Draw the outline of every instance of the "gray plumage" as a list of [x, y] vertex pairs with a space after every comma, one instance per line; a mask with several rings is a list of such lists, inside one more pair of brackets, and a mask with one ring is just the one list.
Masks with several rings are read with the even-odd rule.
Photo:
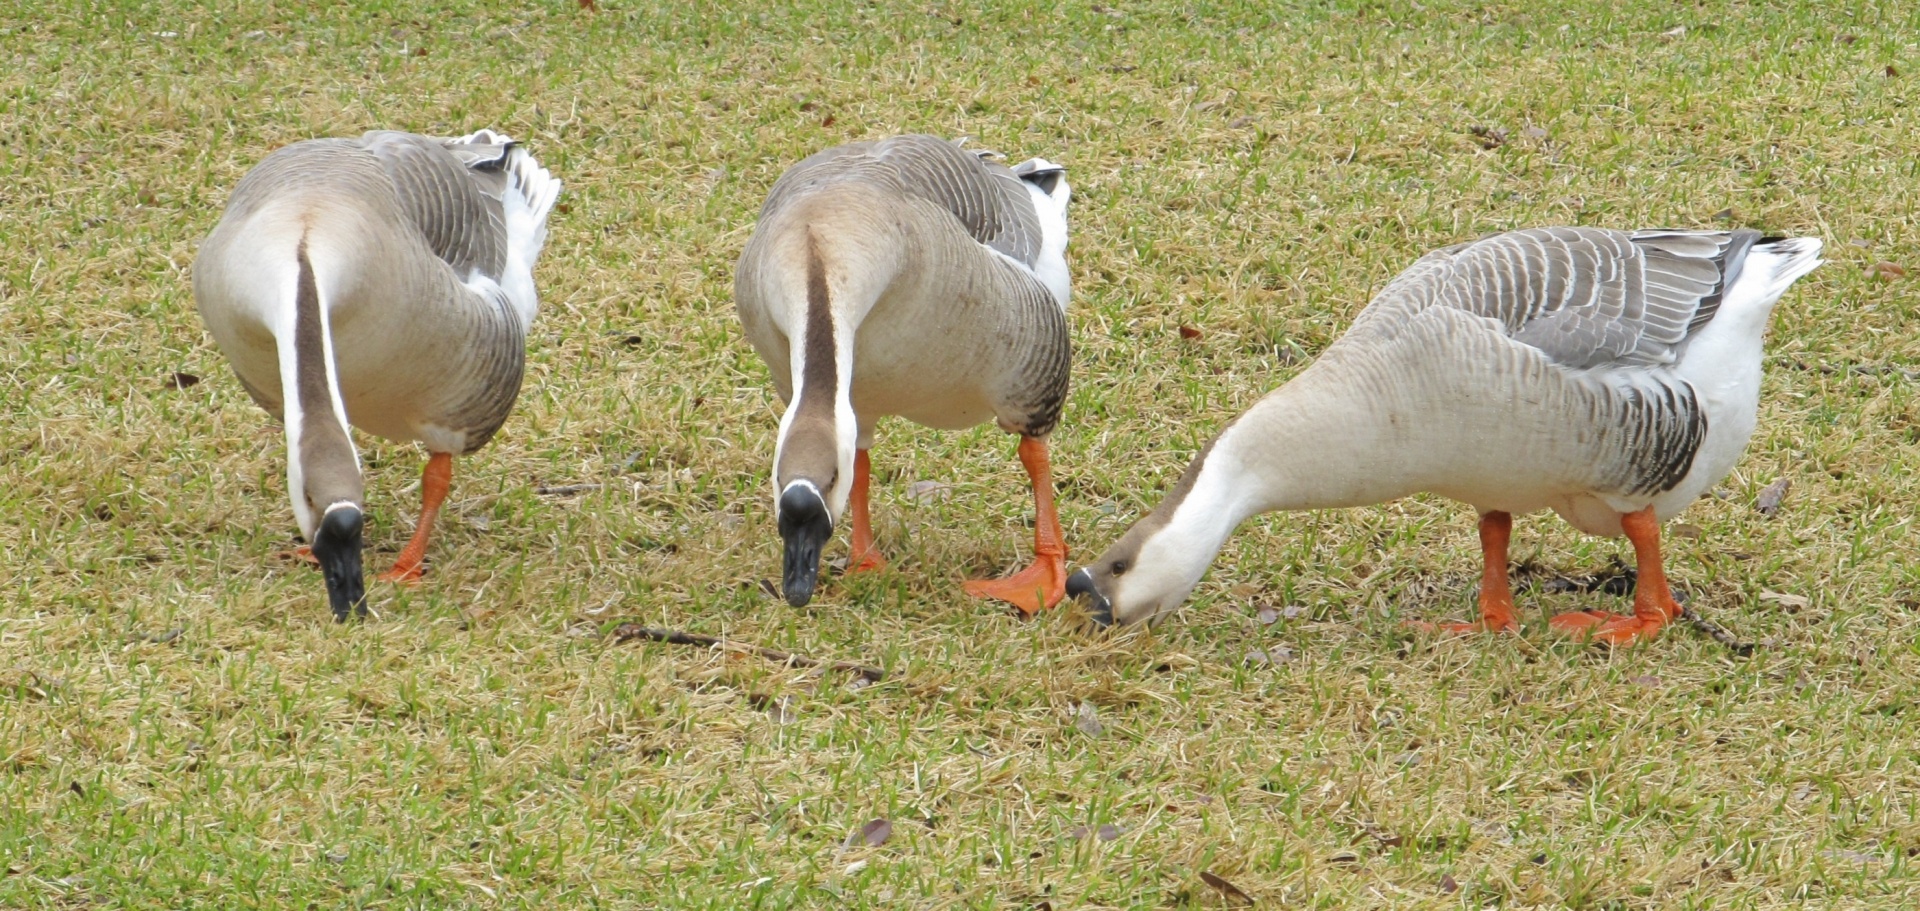
[[1391, 281], [1312, 365], [1238, 417], [1193, 463], [1165, 500], [1076, 578], [1076, 585], [1120, 623], [1150, 618], [1179, 604], [1238, 522], [1266, 511], [1359, 506], [1426, 491], [1471, 504], [1484, 515], [1554, 510], [1583, 532], [1622, 535], [1623, 517], [1651, 512], [1656, 522], [1676, 514], [1730, 472], [1755, 428], [1760, 382], [1761, 346], [1772, 307], [1788, 287], [1819, 264], [1820, 241], [1812, 238], [1764, 238], [1754, 231], [1623, 231], [1564, 227], [1513, 231], [1430, 252]]
[[[560, 184], [509, 139], [484, 130], [464, 138], [439, 139], [383, 130], [354, 139], [321, 139], [295, 143], [270, 155], [238, 182], [220, 222], [202, 244], [194, 266], [194, 295], [206, 325], [252, 398], [288, 425], [290, 483], [303, 532], [311, 535], [314, 518], [330, 501], [358, 501], [358, 461], [345, 441], [316, 450], [297, 445], [305, 426], [324, 417], [391, 439], [422, 441], [433, 452], [461, 454], [483, 447], [510, 414], [522, 380], [525, 334], [538, 305], [532, 274]], [[294, 333], [296, 309], [308, 308], [306, 332]], [[304, 282], [310, 294], [296, 307], [295, 287]], [[287, 394], [288, 379], [299, 379], [297, 398]]]

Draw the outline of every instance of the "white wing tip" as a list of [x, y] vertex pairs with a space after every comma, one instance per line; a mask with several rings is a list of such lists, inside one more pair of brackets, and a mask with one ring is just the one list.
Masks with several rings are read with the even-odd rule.
[[466, 144], [509, 144], [515, 142], [512, 138], [503, 133], [498, 132], [489, 128], [481, 128], [473, 133], [450, 140], [452, 142]]

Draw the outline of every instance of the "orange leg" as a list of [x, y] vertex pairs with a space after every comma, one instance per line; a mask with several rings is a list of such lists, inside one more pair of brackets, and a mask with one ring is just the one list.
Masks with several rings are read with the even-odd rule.
[[1501, 632], [1519, 632], [1508, 576], [1508, 554], [1511, 530], [1511, 514], [1504, 512], [1492, 511], [1483, 515], [1478, 523], [1483, 552], [1483, 575], [1479, 596], [1482, 619], [1476, 623], [1456, 623], [1434, 624], [1415, 622], [1411, 624], [1429, 631], [1454, 633]]
[[1054, 502], [1050, 463], [1046, 443], [1038, 438], [1022, 436], [1018, 452], [1031, 481], [1036, 505], [1034, 563], [1012, 576], [995, 580], [969, 580], [963, 588], [970, 596], [1008, 601], [1029, 617], [1044, 609], [1053, 607], [1064, 598], [1066, 574], [1064, 537]]
[[411, 582], [420, 580], [425, 574], [423, 565], [433, 525], [450, 487], [452, 471], [452, 454], [433, 452], [422, 474], [422, 509], [415, 533], [401, 553], [394, 567], [379, 578], [386, 581]]
[[1591, 636], [1593, 640], [1613, 645], [1627, 645], [1654, 637], [1662, 627], [1681, 613], [1681, 609], [1674, 600], [1665, 576], [1660, 548], [1659, 525], [1652, 508], [1621, 516], [1623, 529], [1635, 549], [1637, 576], [1633, 615], [1626, 616], [1594, 611], [1569, 613], [1554, 617], [1550, 622], [1555, 629]]
[[849, 503], [852, 524], [850, 546], [846, 574], [883, 570], [887, 564], [878, 551], [871, 532], [869, 507], [870, 463], [868, 449], [859, 449], [856, 454], [853, 482]]

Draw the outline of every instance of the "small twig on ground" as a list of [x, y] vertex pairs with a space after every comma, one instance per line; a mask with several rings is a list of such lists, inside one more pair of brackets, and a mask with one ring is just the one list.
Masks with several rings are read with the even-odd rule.
[[534, 490], [536, 494], [544, 496], [568, 496], [602, 489], [605, 485], [597, 483], [576, 484], [549, 486], [536, 486]]
[[731, 652], [756, 655], [774, 661], [798, 667], [823, 667], [852, 672], [874, 683], [880, 682], [886, 675], [885, 669], [844, 661], [818, 659], [727, 639], [679, 631], [648, 627], [633, 623], [626, 623], [614, 628], [613, 635], [617, 642], [641, 640], [716, 648]]
[[1723, 627], [1701, 616], [1695, 608], [1683, 606], [1680, 616], [1692, 628], [1727, 647], [1738, 657], [1750, 657], [1757, 645], [1739, 639]]

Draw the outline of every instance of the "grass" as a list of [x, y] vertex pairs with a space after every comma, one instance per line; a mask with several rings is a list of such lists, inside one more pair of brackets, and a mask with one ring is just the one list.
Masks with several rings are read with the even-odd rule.
[[[623, 3], [267, 4], [26, 1], [0, 26], [0, 709], [0, 908], [264, 907], [1111, 908], [1230, 905], [1206, 870], [1270, 907], [1893, 908], [1916, 902], [1920, 587], [1909, 526], [1920, 464], [1920, 404], [1903, 369], [1920, 362], [1911, 284], [1869, 274], [1881, 260], [1916, 269], [1916, 15], [1898, 4], [1457, 1], [1029, 4]], [[1066, 162], [1074, 180], [1075, 388], [1054, 450], [1069, 543], [1094, 554], [1144, 511], [1209, 435], [1323, 348], [1386, 279], [1431, 247], [1525, 224], [1748, 226], [1825, 237], [1831, 262], [1795, 289], [1776, 314], [1759, 431], [1735, 474], [1673, 534], [1672, 571], [1703, 611], [1764, 646], [1747, 660], [1685, 630], [1613, 656], [1555, 641], [1537, 618], [1608, 597], [1522, 593], [1523, 640], [1427, 641], [1399, 621], [1468, 611], [1479, 553], [1468, 509], [1433, 498], [1249, 522], [1178, 617], [1157, 630], [1092, 636], [1064, 612], [1024, 624], [959, 595], [960, 578], [1008, 570], [1026, 556], [1028, 500], [1008, 436], [885, 425], [875, 452], [877, 529], [893, 572], [835, 582], [805, 611], [761, 594], [779, 559], [767, 481], [778, 405], [731, 312], [731, 267], [765, 191], [787, 164], [836, 141], [918, 130]], [[425, 585], [373, 588], [378, 621], [332, 625], [317, 574], [271, 558], [292, 539], [280, 434], [233, 380], [195, 316], [186, 272], [233, 183], [275, 146], [383, 126], [450, 135], [484, 124], [522, 138], [568, 186], [539, 274], [544, 297], [519, 410], [489, 449], [461, 461]], [[606, 631], [628, 619], [889, 668], [879, 685], [676, 645], [613, 645]], [[410, 534], [420, 451], [364, 437], [375, 562]], [[1561, 575], [1602, 569], [1623, 547], [1532, 517], [1517, 524], [1514, 556]], [[1794, 486], [1774, 517], [1752, 508], [1758, 490], [1782, 477]], [[908, 494], [919, 479], [952, 485], [933, 503]], [[565, 482], [604, 485], [571, 498], [535, 492]], [[892, 824], [882, 845], [856, 837], [873, 818]]]

